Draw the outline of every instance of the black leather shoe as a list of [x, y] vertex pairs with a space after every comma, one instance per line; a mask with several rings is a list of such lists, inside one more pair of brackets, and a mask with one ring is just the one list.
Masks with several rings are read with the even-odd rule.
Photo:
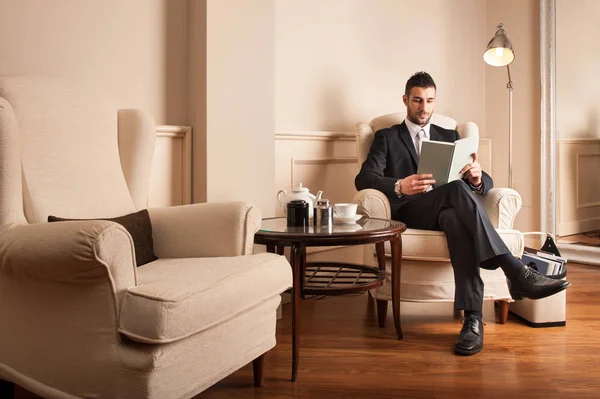
[[479, 352], [483, 349], [483, 334], [484, 332], [482, 319], [475, 315], [467, 315], [463, 321], [463, 325], [455, 346], [455, 353], [462, 355], [472, 355]]
[[532, 299], [539, 299], [547, 297], [557, 293], [567, 288], [571, 285], [568, 281], [560, 279], [554, 279], [544, 276], [528, 266], [525, 266], [521, 272], [513, 280], [509, 280], [510, 292], [513, 299], [523, 299], [524, 297]]

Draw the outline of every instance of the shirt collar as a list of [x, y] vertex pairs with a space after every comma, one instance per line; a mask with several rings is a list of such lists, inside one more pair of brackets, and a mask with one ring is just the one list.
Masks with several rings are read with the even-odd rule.
[[413, 140], [414, 140], [420, 130], [423, 129], [425, 132], [425, 138], [426, 140], [430, 140], [430, 129], [431, 123], [429, 122], [423, 127], [421, 127], [415, 124], [406, 118], [405, 119], [405, 123]]

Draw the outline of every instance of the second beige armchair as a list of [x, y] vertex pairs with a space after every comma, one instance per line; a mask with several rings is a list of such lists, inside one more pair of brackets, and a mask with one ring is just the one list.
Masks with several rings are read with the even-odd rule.
[[[454, 302], [454, 276], [445, 235], [442, 231], [421, 230], [408, 228], [402, 235], [402, 259], [400, 300], [408, 302]], [[513, 255], [520, 257], [523, 251], [524, 243], [522, 234], [512, 228], [515, 218], [521, 207], [521, 197], [515, 190], [504, 188], [494, 188], [486, 195], [479, 196], [492, 222]], [[357, 123], [356, 128], [357, 156], [360, 168], [367, 156], [376, 131], [402, 123], [405, 117], [404, 111], [374, 118], [370, 123]], [[484, 300], [495, 300], [499, 306], [499, 322], [503, 324], [507, 320], [509, 302], [513, 301], [510, 295], [504, 273], [499, 269], [493, 271], [481, 269], [481, 276], [485, 285]], [[372, 189], [360, 190], [353, 199], [359, 206], [359, 213], [371, 217], [388, 219], [392, 218], [389, 200], [382, 192]], [[434, 114], [431, 122], [447, 129], [457, 129], [461, 137], [479, 136], [478, 126], [471, 122], [460, 124], [450, 117]], [[370, 292], [377, 299], [379, 326], [384, 327], [387, 319], [387, 305], [391, 298], [391, 285], [389, 278], [383, 286]], [[377, 265], [375, 246], [370, 250], [365, 250], [365, 264]], [[386, 268], [390, 271], [390, 247], [385, 246]]]
[[160, 258], [141, 265], [136, 261], [136, 235], [112, 220], [86, 220], [46, 223], [49, 215], [73, 219], [111, 218], [141, 212], [147, 207], [149, 175], [157, 130], [151, 118], [139, 110], [118, 110], [79, 85], [58, 79], [14, 77], [0, 80], [0, 397], [7, 398], [15, 384], [44, 398], [190, 399], [246, 364], [253, 363], [256, 386], [261, 384], [263, 355], [276, 345], [276, 311], [280, 303], [280, 294], [292, 285], [291, 267], [284, 257], [269, 253], [252, 254], [254, 233], [260, 228], [261, 214], [259, 208], [243, 202], [197, 204], [149, 209], [154, 254]]

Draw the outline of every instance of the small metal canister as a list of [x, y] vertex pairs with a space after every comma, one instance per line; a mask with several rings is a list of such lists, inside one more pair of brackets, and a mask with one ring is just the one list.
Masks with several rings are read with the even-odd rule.
[[329, 228], [333, 226], [333, 208], [327, 199], [319, 199], [314, 209], [314, 223], [316, 227], [329, 227]]

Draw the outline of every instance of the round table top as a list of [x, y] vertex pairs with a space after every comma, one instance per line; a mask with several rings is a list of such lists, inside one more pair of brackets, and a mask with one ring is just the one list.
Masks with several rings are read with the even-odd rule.
[[260, 230], [255, 235], [256, 241], [262, 239], [295, 240], [299, 239], [304, 240], [311, 240], [328, 241], [346, 238], [350, 238], [388, 236], [392, 234], [400, 233], [406, 230], [406, 225], [402, 222], [391, 220], [362, 217], [354, 223], [334, 223], [331, 228], [311, 226], [301, 227], [295, 227], [287, 226], [287, 219], [284, 217], [263, 219]]

